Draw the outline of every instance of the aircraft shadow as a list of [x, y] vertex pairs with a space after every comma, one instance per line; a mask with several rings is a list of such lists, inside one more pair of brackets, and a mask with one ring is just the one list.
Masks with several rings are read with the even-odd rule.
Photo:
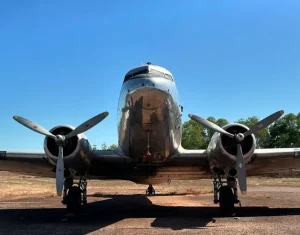
[[[98, 197], [99, 201], [92, 202], [85, 206], [80, 215], [72, 217], [66, 217], [66, 208], [60, 208], [23, 209], [4, 209], [0, 210], [0, 226], [2, 230], [7, 225], [10, 229], [14, 229], [19, 226], [32, 226], [36, 229], [40, 228], [43, 229], [49, 225], [54, 225], [52, 229], [63, 229], [67, 231], [74, 230], [78, 234], [86, 234], [113, 224], [119, 221], [129, 218], [155, 218], [151, 226], [157, 228], [170, 228], [174, 230], [189, 229], [204, 229], [208, 227], [208, 223], [213, 222], [220, 217], [218, 207], [185, 207], [161, 206], [153, 204], [145, 195], [107, 195], [103, 197]], [[276, 216], [291, 215], [300, 215], [300, 208], [279, 208], [257, 207], [236, 207], [236, 213], [238, 217]], [[234, 218], [228, 218], [229, 220]]]
[[[108, 194], [104, 193], [93, 193], [95, 194], [87, 195], [87, 197], [98, 197], [103, 198], [108, 197], [123, 196], [127, 196], [125, 195]], [[185, 196], [189, 194], [187, 193], [162, 193], [160, 194], [148, 195], [146, 196], [151, 197], [160, 196], [158, 197], [165, 196]], [[127, 195], [130, 196], [145, 196], [145, 194], [129, 194], [131, 195]]]

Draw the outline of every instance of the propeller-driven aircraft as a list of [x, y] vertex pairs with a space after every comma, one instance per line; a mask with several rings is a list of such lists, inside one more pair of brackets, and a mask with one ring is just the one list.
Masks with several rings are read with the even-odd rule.
[[300, 148], [256, 149], [256, 142], [255, 133], [267, 127], [283, 115], [283, 110], [275, 112], [251, 127], [236, 123], [229, 124], [221, 128], [213, 123], [194, 114], [187, 115], [197, 123], [215, 131], [207, 148], [202, 150], [188, 150], [181, 147], [182, 129], [182, 115], [183, 109], [180, 103], [173, 75], [166, 68], [149, 63], [132, 69], [125, 76], [120, 94], [118, 108], [118, 148], [112, 151], [104, 150], [93, 150], [84, 132], [101, 122], [108, 116], [108, 112], [104, 112], [84, 122], [76, 128], [69, 125], [57, 125], [48, 131], [40, 125], [22, 117], [15, 115], [13, 119], [28, 128], [45, 136], [43, 152], [13, 151], [0, 151], [0, 170], [30, 175], [56, 178], [56, 185], [57, 195], [63, 198], [62, 202], [67, 205], [67, 211], [71, 213], [78, 213], [81, 207], [87, 203], [87, 179], [116, 179], [129, 180], [137, 183], [149, 185], [146, 194], [155, 194], [153, 185], [174, 180], [185, 180], [209, 178], [213, 177], [214, 203], [219, 203], [222, 215], [232, 215], [234, 211], [234, 204], [239, 203], [237, 185], [239, 185], [241, 193], [247, 193], [247, 176], [260, 175], [277, 172], [285, 172], [293, 169], [300, 168]]

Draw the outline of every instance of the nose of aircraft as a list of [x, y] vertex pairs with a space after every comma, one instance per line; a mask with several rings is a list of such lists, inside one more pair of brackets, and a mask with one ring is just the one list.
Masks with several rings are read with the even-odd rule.
[[164, 90], [153, 87], [141, 87], [134, 90], [131, 94], [131, 102], [133, 102], [133, 106], [137, 105], [137, 103], [139, 107], [143, 109], [152, 110], [156, 109], [161, 106], [166, 102], [168, 93]]

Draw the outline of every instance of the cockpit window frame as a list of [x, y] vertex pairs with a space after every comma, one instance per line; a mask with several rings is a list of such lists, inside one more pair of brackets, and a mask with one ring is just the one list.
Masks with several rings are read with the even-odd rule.
[[145, 74], [149, 73], [149, 68], [145, 68], [145, 69], [132, 73], [126, 75], [124, 79], [124, 83], [129, 80], [130, 80], [134, 77], [141, 74]]
[[[157, 76], [174, 82], [174, 79], [172, 75], [168, 74], [165, 73], [148, 67], [146, 68], [141, 70], [133, 73], [127, 74], [124, 79], [124, 83], [128, 81], [136, 78], [142, 76], [140, 75], [152, 77]], [[140, 76], [138, 76], [139, 74]]]

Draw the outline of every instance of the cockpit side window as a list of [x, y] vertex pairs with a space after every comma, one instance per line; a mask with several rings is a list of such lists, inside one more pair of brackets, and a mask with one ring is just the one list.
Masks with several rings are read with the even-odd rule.
[[174, 81], [172, 76], [168, 74], [163, 73], [163, 72], [152, 69], [151, 70], [150, 69], [151, 73], [155, 74], [156, 76], [156, 74], [160, 76], [158, 77], [163, 77], [169, 80]]
[[167, 74], [165, 74], [165, 78], [167, 78], [169, 80], [174, 81], [173, 77], [171, 75]]

